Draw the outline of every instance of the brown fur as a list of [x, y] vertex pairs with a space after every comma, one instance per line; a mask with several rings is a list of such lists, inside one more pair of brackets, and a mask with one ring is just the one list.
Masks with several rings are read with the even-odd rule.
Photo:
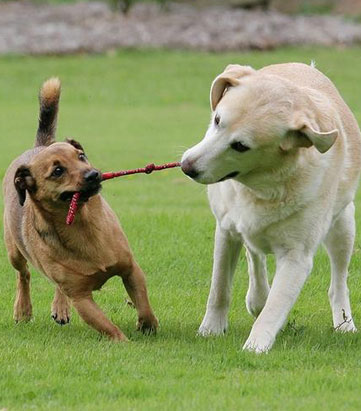
[[[14, 309], [14, 317], [16, 321], [29, 320], [32, 314], [30, 295], [30, 276], [27, 266], [28, 261], [57, 285], [52, 307], [52, 317], [60, 324], [69, 323], [71, 302], [86, 323], [115, 340], [127, 340], [124, 335], [104, 314], [92, 299], [92, 292], [101, 288], [108, 279], [114, 276], [120, 276], [138, 312], [138, 328], [145, 332], [155, 331], [159, 324], [149, 304], [144, 275], [134, 259], [125, 236], [114, 213], [102, 196], [97, 193], [100, 188], [100, 173], [90, 165], [83, 153], [81, 145], [73, 140], [61, 143], [54, 143], [57, 107], [60, 94], [60, 81], [53, 79], [45, 83], [40, 93], [40, 110], [39, 127], [34, 149], [25, 152], [10, 165], [3, 182], [5, 203], [4, 219], [5, 241], [10, 261], [17, 272], [17, 291]], [[72, 226], [66, 226], [65, 221], [71, 194], [79, 190], [82, 194], [79, 210]], [[63, 170], [60, 176], [53, 175], [59, 166]]]
[[60, 80], [57, 78], [51, 78], [44, 83], [40, 91], [39, 96], [40, 109], [39, 124], [37, 133], [36, 144], [37, 146], [48, 145], [52, 144], [55, 140], [56, 122], [57, 121], [58, 105], [60, 96], [61, 86]]

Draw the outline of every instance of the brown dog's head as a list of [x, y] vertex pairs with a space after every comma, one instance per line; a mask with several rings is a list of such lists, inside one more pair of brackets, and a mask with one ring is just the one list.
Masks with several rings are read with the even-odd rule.
[[29, 164], [20, 166], [15, 173], [14, 183], [19, 197], [20, 204], [23, 205], [26, 198], [26, 192], [28, 192], [34, 201], [49, 205], [48, 208], [68, 207], [68, 203], [76, 191], [81, 193], [80, 201], [85, 202], [92, 196], [96, 195], [100, 191], [101, 185], [101, 173], [89, 163], [82, 147], [79, 143], [73, 140], [67, 140], [66, 142], [60, 143], [55, 143], [46, 148], [33, 158]]

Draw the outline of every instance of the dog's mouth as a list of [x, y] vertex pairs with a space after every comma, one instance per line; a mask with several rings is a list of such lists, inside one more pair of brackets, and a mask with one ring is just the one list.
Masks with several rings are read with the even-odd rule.
[[[80, 194], [79, 202], [86, 202], [90, 199], [89, 198], [99, 193], [101, 189], [102, 188], [100, 184], [98, 184], [95, 186], [89, 187], [79, 190]], [[65, 191], [59, 196], [60, 200], [66, 202], [70, 202], [73, 196], [76, 192], [77, 191]]]
[[236, 176], [240, 173], [236, 171], [235, 171], [233, 172], [232, 172], [228, 174], [222, 178], [217, 181], [220, 182], [227, 180]]

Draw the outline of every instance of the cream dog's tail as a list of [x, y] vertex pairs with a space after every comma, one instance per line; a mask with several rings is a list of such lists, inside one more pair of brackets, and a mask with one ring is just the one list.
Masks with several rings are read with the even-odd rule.
[[58, 107], [61, 89], [61, 84], [59, 78], [50, 78], [49, 80], [45, 81], [41, 88], [39, 95], [40, 110], [39, 117], [39, 123], [36, 137], [35, 146], [47, 146], [55, 141], [55, 135], [57, 120]]

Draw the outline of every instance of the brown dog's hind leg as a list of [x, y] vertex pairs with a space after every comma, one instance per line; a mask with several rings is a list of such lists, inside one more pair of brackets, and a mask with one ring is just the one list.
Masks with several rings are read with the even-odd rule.
[[57, 287], [55, 291], [55, 295], [52, 303], [51, 312], [51, 316], [55, 322], [61, 325], [64, 325], [70, 322], [70, 302], [67, 296]]
[[17, 279], [16, 296], [14, 306], [14, 313], [13, 317], [16, 322], [23, 321], [29, 321], [32, 316], [32, 308], [30, 292], [30, 273], [27, 266], [27, 262], [16, 246], [7, 237], [5, 232], [5, 238], [10, 262], [17, 272]]
[[122, 276], [123, 283], [130, 297], [138, 312], [138, 317], [137, 328], [146, 334], [151, 333], [155, 333], [159, 324], [157, 319], [154, 314], [149, 302], [144, 274], [138, 265], [134, 263], [132, 271], [126, 275]]
[[94, 328], [99, 332], [108, 336], [113, 340], [118, 341], [127, 341], [127, 337], [109, 320], [94, 301], [91, 294], [80, 297], [72, 298], [73, 305], [76, 309], [83, 320], [89, 325]]
[[30, 274], [25, 263], [23, 269], [17, 272], [17, 284], [16, 297], [14, 307], [14, 319], [16, 322], [23, 321], [29, 321], [32, 316], [32, 308], [30, 292]]

